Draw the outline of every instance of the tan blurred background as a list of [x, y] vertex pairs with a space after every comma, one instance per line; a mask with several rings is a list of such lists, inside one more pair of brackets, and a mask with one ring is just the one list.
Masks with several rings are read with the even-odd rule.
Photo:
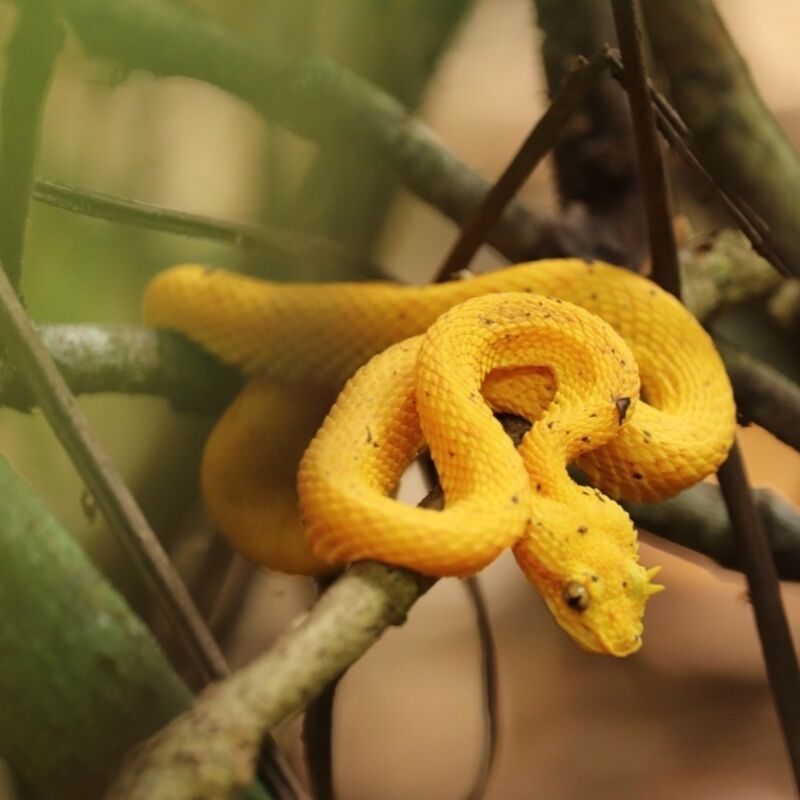
[[[582, 654], [557, 628], [510, 558], [504, 556], [482, 576], [500, 657], [501, 749], [487, 797], [495, 800], [617, 798], [789, 798], [793, 793], [742, 578], [647, 537], [642, 561], [661, 565], [668, 590], [649, 606], [644, 650], [623, 662]], [[269, 186], [298, 186], [314, 149], [265, 123], [247, 106], [215, 89], [187, 80], [153, 80], [142, 73], [124, 77], [85, 58], [74, 40], [61, 64], [47, 109], [39, 175], [228, 219], [259, 220], [275, 199]], [[336, 778], [342, 800], [463, 797], [473, 779], [482, 741], [477, 637], [464, 590], [454, 581], [444, 581], [417, 605], [404, 628], [389, 633], [344, 679], [336, 705]], [[499, 173], [544, 107], [546, 93], [535, 48], [536, 34], [527, 0], [479, 0], [463, 24], [426, 94], [420, 114], [454, 152], [490, 179]], [[140, 291], [152, 273], [173, 262], [193, 259], [236, 266], [242, 257], [226, 247], [72, 218], [59, 211], [36, 207], [30, 234], [24, 288], [32, 315], [40, 321], [137, 321]], [[162, 400], [110, 396], [81, 400], [93, 425], [161, 532], [181, 528], [174, 547], [187, 572], [203, 557], [208, 540], [186, 534], [204, 525], [197, 507], [178, 513], [174, 497], [193, 494], [197, 456], [208, 419], [176, 416]], [[88, 520], [81, 506], [81, 485], [41, 418], [0, 410], [0, 448], [136, 603], [138, 587], [100, 521]], [[800, 146], [799, 5], [792, 0], [723, 0], [718, 3], [770, 106]], [[305, 581], [277, 575], [253, 575], [241, 565], [237, 577], [251, 576], [250, 592], [225, 637], [234, 667], [251, 660], [308, 601], [314, 589]], [[394, 205], [378, 246], [378, 257], [398, 279], [427, 280], [455, 237], [454, 225], [405, 194]], [[800, 457], [759, 430], [741, 432], [752, 480], [800, 503]], [[554, 207], [548, 168], [542, 168], [523, 191], [525, 201], [535, 208]], [[795, 586], [785, 587], [795, 632], [800, 634], [800, 594]], [[299, 765], [296, 721], [282, 730], [281, 741]], [[298, 43], [313, 35], [307, 21], [294, 29]], [[486, 250], [478, 259], [485, 266], [502, 263]]]

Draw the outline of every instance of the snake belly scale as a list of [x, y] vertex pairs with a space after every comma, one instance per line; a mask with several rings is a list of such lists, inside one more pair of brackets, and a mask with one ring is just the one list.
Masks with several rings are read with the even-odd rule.
[[[716, 470], [732, 443], [735, 414], [730, 384], [709, 336], [679, 302], [642, 277], [603, 263], [566, 259], [531, 263], [448, 284], [416, 288], [385, 283], [275, 284], [193, 265], [172, 268], [153, 279], [145, 296], [145, 316], [150, 323], [178, 330], [252, 378], [213, 432], [204, 460], [204, 489], [210, 514], [235, 546], [264, 566], [309, 574], [349, 561], [370, 557], [436, 575], [467, 575], [479, 570], [509, 546], [561, 626], [586, 650], [625, 655], [640, 647], [644, 604], [659, 588], [639, 563], [636, 533], [625, 511], [606, 495], [644, 502], [670, 496]], [[404, 507], [389, 496], [406, 466], [428, 444], [447, 498], [442, 512]], [[300, 532], [292, 486], [299, 457], [331, 396], [350, 378], [301, 461], [298, 486], [307, 539]], [[491, 411], [518, 413], [535, 423], [516, 452]], [[577, 486], [567, 474], [566, 465], [575, 460], [596, 488]], [[298, 446], [285, 444], [288, 417], [305, 421]], [[284, 532], [270, 538], [271, 522]], [[254, 456], [240, 450], [247, 440]]]

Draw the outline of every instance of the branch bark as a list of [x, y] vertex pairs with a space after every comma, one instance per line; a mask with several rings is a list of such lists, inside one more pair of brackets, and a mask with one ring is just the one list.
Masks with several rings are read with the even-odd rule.
[[[719, 489], [703, 482], [668, 500], [651, 504], [624, 504], [637, 525], [667, 540], [702, 554], [724, 567], [742, 571], [743, 563], [731, 532], [726, 510]], [[754, 499], [768, 538], [780, 577], [785, 580], [800, 581], [800, 512], [792, 505], [768, 490], [754, 490]]]
[[314, 607], [276, 642], [269, 652], [228, 679], [205, 690], [189, 711], [171, 723], [134, 755], [105, 800], [190, 800], [198, 797], [223, 799], [250, 782], [261, 736], [307, 704], [372, 646], [388, 626], [402, 624], [414, 602], [429, 588], [433, 581], [400, 569], [364, 561], [351, 567], [324, 593]]

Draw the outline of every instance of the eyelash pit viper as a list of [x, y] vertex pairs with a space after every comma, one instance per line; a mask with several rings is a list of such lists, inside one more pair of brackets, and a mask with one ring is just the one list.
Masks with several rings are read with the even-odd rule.
[[[650, 581], [658, 569], [645, 570], [638, 562], [637, 534], [627, 514], [611, 497], [647, 502], [671, 496], [716, 470], [733, 442], [735, 411], [730, 383], [709, 335], [677, 300], [640, 275], [602, 263], [560, 258], [521, 265], [455, 282], [419, 287], [382, 283], [278, 284], [195, 265], [177, 266], [154, 277], [145, 294], [144, 315], [149, 323], [179, 331], [249, 377], [247, 384], [213, 430], [203, 458], [202, 481], [208, 512], [233, 545], [258, 564], [283, 571], [315, 575], [352, 560], [372, 558], [437, 576], [474, 574], [509, 546], [559, 623], [585, 650], [622, 656], [640, 648], [645, 602], [662, 587]], [[405, 506], [389, 497], [404, 469], [428, 444], [447, 499], [443, 512]], [[491, 411], [516, 413], [535, 423], [516, 451]], [[565, 469], [575, 461], [596, 488], [576, 485]], [[301, 530], [295, 477], [306, 535]]]

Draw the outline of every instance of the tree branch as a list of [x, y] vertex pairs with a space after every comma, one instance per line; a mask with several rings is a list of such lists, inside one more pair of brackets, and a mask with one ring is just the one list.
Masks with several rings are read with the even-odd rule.
[[[596, 244], [596, 257], [633, 267], [641, 265], [647, 253], [644, 217], [628, 106], [624, 95], [609, 74], [602, 74], [589, 89], [580, 108], [571, 118], [554, 150], [556, 180], [566, 216], [581, 220]], [[559, 91], [571, 62], [578, 56], [599, 52], [615, 37], [608, 0], [573, 0], [568, 5], [558, 0], [534, 0], [537, 24], [542, 33], [541, 54], [551, 98]]]
[[716, 344], [721, 354], [732, 383], [739, 413], [748, 421], [756, 422], [782, 441], [795, 449], [800, 451], [800, 386], [776, 370], [726, 342], [717, 339]]
[[[112, 392], [160, 396], [169, 399], [176, 409], [208, 413], [222, 411], [242, 385], [242, 376], [180, 335], [165, 331], [129, 325], [55, 324], [38, 326], [37, 330], [52, 359], [72, 392], [77, 395]], [[29, 411], [37, 402], [20, 372], [5, 363], [0, 373], [0, 403], [20, 411]]]
[[[732, 536], [725, 506], [718, 488], [709, 484], [701, 483], [666, 501], [648, 504], [623, 503], [637, 525], [667, 540], [702, 554], [724, 567], [741, 571], [743, 567], [741, 555]], [[767, 490], [754, 490], [754, 500], [766, 532], [780, 577], [785, 580], [800, 581], [800, 512], [777, 495]]]
[[[718, 471], [718, 477], [733, 536], [742, 559], [770, 686], [797, 786], [800, 787], [800, 670], [782, 600], [779, 579], [761, 518], [758, 512], [737, 443], [734, 438], [730, 452]], [[655, 120], [644, 67], [638, 17], [638, 0], [611, 0], [626, 71], [626, 82], [637, 138], [637, 145], [646, 206], [655, 280], [680, 299], [681, 287], [668, 192], [656, 138]], [[718, 49], [713, 48], [715, 61], [720, 55]]]
[[270, 651], [223, 682], [210, 687], [197, 698], [191, 709], [157, 734], [132, 757], [105, 800], [187, 800], [198, 797], [228, 797], [232, 791], [249, 784], [261, 736], [307, 704], [372, 646], [388, 626], [402, 624], [414, 602], [432, 585], [433, 581], [404, 570], [369, 562], [354, 564], [324, 593], [312, 609], [277, 641]]

